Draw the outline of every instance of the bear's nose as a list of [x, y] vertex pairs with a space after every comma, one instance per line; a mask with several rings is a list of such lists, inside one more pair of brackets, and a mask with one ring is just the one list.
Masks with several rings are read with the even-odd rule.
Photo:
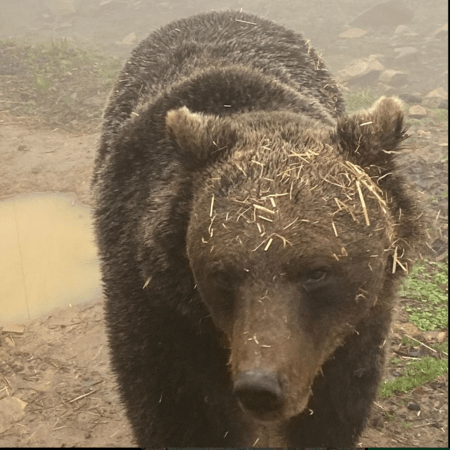
[[256, 370], [249, 370], [238, 373], [234, 385], [234, 393], [245, 409], [257, 416], [265, 415], [263, 413], [269, 413], [281, 408], [283, 404], [283, 395], [282, 388], [276, 373], [261, 369]]

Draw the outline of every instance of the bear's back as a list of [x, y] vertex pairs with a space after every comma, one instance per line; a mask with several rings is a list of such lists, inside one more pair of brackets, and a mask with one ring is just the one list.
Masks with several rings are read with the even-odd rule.
[[206, 68], [217, 68], [234, 66], [254, 70], [278, 80], [282, 84], [321, 103], [328, 112], [335, 118], [344, 113], [344, 103], [335, 82], [330, 76], [322, 60], [301, 35], [267, 20], [246, 13], [230, 11], [226, 12], [213, 12], [175, 21], [152, 33], [138, 45], [118, 78], [105, 113], [104, 134], [115, 133], [120, 125], [127, 120], [139, 104], [150, 102], [174, 85], [183, 81]]

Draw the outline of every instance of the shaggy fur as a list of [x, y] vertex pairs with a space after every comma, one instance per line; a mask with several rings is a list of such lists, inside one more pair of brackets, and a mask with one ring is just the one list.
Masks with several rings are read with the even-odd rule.
[[[210, 13], [174, 22], [151, 35], [136, 48], [116, 82], [107, 110], [92, 185], [95, 202], [95, 226], [101, 260], [111, 357], [123, 401], [139, 445], [153, 447], [315, 447], [355, 445], [364, 426], [380, 380], [397, 284], [414, 259], [414, 248], [421, 236], [419, 213], [396, 168], [395, 155], [405, 137], [402, 104], [397, 98], [381, 98], [372, 108], [349, 117], [345, 113], [342, 97], [319, 56], [301, 36], [258, 17], [238, 12]], [[279, 409], [259, 414], [246, 410], [232, 392], [238, 377], [251, 369], [277, 375], [283, 397]]]

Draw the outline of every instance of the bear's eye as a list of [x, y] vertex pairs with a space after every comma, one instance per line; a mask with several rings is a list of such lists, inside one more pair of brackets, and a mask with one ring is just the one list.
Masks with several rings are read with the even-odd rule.
[[307, 274], [307, 282], [314, 282], [321, 281], [325, 279], [328, 273], [325, 269], [317, 269]]
[[310, 271], [303, 274], [302, 279], [302, 283], [306, 288], [310, 287], [311, 288], [315, 287], [320, 286], [326, 281], [329, 276], [330, 272], [328, 268], [319, 268]]

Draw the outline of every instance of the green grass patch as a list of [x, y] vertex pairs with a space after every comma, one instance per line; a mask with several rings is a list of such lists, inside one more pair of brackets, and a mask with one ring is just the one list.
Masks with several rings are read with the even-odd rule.
[[413, 300], [417, 302], [417, 306], [408, 306], [404, 308], [409, 315], [409, 321], [416, 325], [421, 331], [430, 331], [448, 328], [448, 262], [443, 263], [431, 262], [427, 260], [423, 260], [415, 265], [413, 269], [400, 287], [400, 296]]
[[448, 192], [444, 192], [439, 195], [435, 197], [431, 197], [431, 200], [430, 200], [432, 204], [438, 204], [440, 200], [443, 200], [448, 199]]
[[420, 346], [420, 343], [408, 337], [403, 335], [402, 337], [401, 344], [404, 345], [412, 347], [415, 347]]
[[405, 122], [407, 126], [417, 126], [425, 124], [431, 124], [434, 122], [433, 121], [430, 117], [426, 117], [418, 119], [407, 116]]
[[446, 352], [444, 353], [448, 354], [448, 341], [444, 341], [446, 342], [439, 343], [435, 343], [433, 346], [434, 349], [441, 352]]
[[388, 412], [387, 410], [384, 414], [387, 420], [392, 421], [397, 419], [398, 418], [397, 414]]
[[379, 96], [373, 93], [370, 89], [366, 89], [362, 91], [353, 92], [349, 92], [345, 95], [345, 99], [346, 109], [348, 113], [352, 113], [361, 109], [365, 109], [370, 108], [373, 104], [379, 97]]
[[59, 77], [63, 77], [69, 75], [75, 75], [69, 71], [82, 71], [89, 70], [93, 72], [96, 83], [99, 87], [105, 86], [110, 87], [122, 64], [117, 58], [111, 57], [101, 53], [100, 49], [93, 47], [77, 46], [68, 43], [67, 39], [63, 38], [47, 42], [20, 46], [23, 52], [29, 69], [33, 72], [36, 90], [47, 92], [49, 89], [48, 85], [53, 85], [53, 79], [56, 83]]
[[405, 367], [403, 369], [403, 375], [391, 381], [386, 381], [379, 387], [379, 397], [384, 398], [388, 398], [397, 393], [409, 393], [416, 387], [422, 385], [423, 383], [432, 381], [441, 375], [445, 374], [448, 370], [448, 361], [434, 358], [432, 357], [425, 357], [420, 360], [410, 363]]
[[439, 122], [448, 122], [448, 110], [444, 109], [434, 109], [432, 112], [433, 114]]
[[39, 121], [63, 128], [68, 124], [76, 122], [81, 129], [86, 130], [86, 125], [98, 125], [107, 96], [122, 65], [119, 59], [106, 55], [97, 47], [73, 43], [64, 38], [37, 43], [14, 39], [0, 40], [0, 91], [5, 109], [13, 115], [34, 115], [39, 117]]

